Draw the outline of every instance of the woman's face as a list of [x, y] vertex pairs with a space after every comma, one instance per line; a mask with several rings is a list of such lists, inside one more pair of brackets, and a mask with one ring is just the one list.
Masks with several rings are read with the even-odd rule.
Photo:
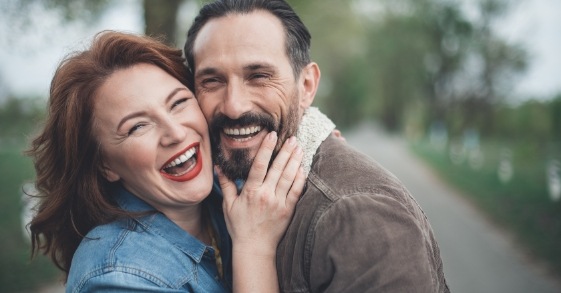
[[105, 176], [111, 182], [120, 181], [127, 189], [165, 214], [198, 204], [210, 193], [213, 180], [213, 174], [207, 123], [193, 94], [189, 89], [157, 66], [146, 64], [140, 64], [114, 72], [99, 89], [95, 97], [94, 108], [94, 132], [101, 145], [104, 161]]

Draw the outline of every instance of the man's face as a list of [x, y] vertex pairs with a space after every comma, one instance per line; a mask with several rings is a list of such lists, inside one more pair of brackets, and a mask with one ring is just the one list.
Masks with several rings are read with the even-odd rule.
[[254, 157], [265, 135], [272, 130], [277, 131], [279, 138], [278, 150], [283, 141], [295, 134], [304, 108], [310, 105], [301, 101], [302, 90], [301, 79], [294, 76], [285, 48], [285, 35], [281, 22], [274, 15], [264, 11], [255, 11], [249, 14], [234, 14], [211, 20], [203, 26], [194, 43], [195, 85], [196, 95], [204, 115], [209, 123], [212, 138], [215, 161], [230, 179], [246, 179]]

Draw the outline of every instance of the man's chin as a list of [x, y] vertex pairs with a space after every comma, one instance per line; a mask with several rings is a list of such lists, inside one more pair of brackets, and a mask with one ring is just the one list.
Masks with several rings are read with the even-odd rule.
[[222, 150], [218, 150], [218, 154], [215, 159], [216, 163], [220, 168], [223, 174], [229, 179], [233, 181], [240, 179], [242, 180], [246, 180], [249, 174], [250, 169], [253, 162], [253, 155], [251, 151], [247, 149], [238, 149], [229, 151], [227, 156]]

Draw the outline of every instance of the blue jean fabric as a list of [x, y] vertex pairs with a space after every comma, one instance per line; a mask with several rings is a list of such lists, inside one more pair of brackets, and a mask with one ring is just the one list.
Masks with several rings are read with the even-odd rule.
[[219, 235], [219, 245], [224, 267], [224, 280], [219, 277], [215, 260], [215, 251], [211, 246], [207, 246], [183, 230], [161, 213], [157, 212], [149, 205], [120, 186], [115, 195], [118, 203], [126, 211], [137, 212], [155, 211], [149, 215], [134, 219], [123, 219], [93, 228], [82, 241], [74, 255], [66, 287], [66, 292], [216, 292], [231, 292], [231, 245], [220, 205], [221, 199], [215, 185], [211, 196], [203, 202], [208, 209], [215, 230]]

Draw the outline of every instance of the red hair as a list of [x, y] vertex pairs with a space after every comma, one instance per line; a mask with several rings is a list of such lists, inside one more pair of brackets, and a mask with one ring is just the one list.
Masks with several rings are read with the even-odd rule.
[[187, 68], [181, 50], [170, 47], [157, 40], [148, 37], [110, 31], [104, 31], [95, 36], [89, 49], [69, 55], [60, 64], [56, 71], [51, 84], [47, 116], [44, 128], [33, 141], [27, 153], [33, 158], [36, 172], [36, 186], [41, 199], [37, 214], [30, 223], [33, 256], [39, 252], [49, 255], [55, 264], [68, 275], [73, 255], [83, 237], [94, 227], [112, 221], [118, 217], [130, 215], [119, 209], [110, 196], [111, 183], [103, 177], [102, 156], [98, 142], [93, 133], [93, 106], [97, 91], [113, 72], [141, 63], [152, 64], [162, 69], [192, 90], [192, 81], [191, 74]]

